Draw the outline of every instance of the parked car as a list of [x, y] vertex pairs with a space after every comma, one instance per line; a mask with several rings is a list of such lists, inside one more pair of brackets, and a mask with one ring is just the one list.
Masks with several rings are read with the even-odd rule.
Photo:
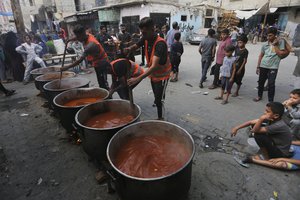
[[189, 43], [193, 45], [199, 45], [202, 40], [207, 36], [207, 33], [208, 29], [206, 28], [202, 28], [204, 29], [201, 29], [198, 31], [193, 32], [189, 37], [188, 40]]

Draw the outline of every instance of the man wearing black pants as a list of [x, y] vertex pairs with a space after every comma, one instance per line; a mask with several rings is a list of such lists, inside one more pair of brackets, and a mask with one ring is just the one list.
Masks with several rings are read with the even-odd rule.
[[268, 80], [268, 99], [269, 103], [274, 101], [275, 89], [275, 82], [277, 75], [278, 70], [281, 59], [288, 55], [289, 52], [286, 47], [285, 40], [279, 40], [276, 35], [277, 35], [277, 29], [274, 27], [270, 27], [267, 33], [267, 37], [268, 41], [262, 46], [258, 61], [257, 69], [256, 73], [259, 75], [258, 88], [258, 96], [252, 100], [256, 102], [262, 100], [263, 93], [265, 81]]
[[140, 41], [136, 44], [126, 49], [126, 51], [130, 52], [134, 51], [143, 45], [145, 45], [145, 54], [148, 65], [148, 68], [145, 73], [135, 78], [132, 78], [128, 80], [129, 87], [137, 84], [145, 78], [149, 76], [151, 80], [151, 84], [155, 99], [155, 103], [157, 108], [158, 120], [164, 120], [163, 113], [163, 104], [164, 92], [166, 89], [167, 83], [170, 76], [171, 70], [171, 65], [168, 56], [168, 49], [165, 40], [157, 35], [154, 30], [154, 24], [151, 18], [145, 17], [140, 21], [139, 26], [143, 36]]

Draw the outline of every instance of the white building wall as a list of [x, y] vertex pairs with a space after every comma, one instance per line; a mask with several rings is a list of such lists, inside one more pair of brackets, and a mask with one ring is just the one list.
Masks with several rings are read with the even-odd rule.
[[[267, 4], [267, 0], [250, 0], [252, 1], [246, 0], [222, 0], [222, 7], [226, 8], [224, 9], [235, 10], [242, 10], [253, 9], [257, 9], [264, 5], [266, 2]], [[296, 6], [300, 6], [300, 0], [271, 0], [270, 7], [285, 7]]]
[[148, 5], [143, 6], [145, 7], [141, 7], [139, 4], [138, 6], [126, 7], [122, 8], [120, 11], [120, 23], [122, 23], [122, 17], [130, 16], [134, 16], [139, 15], [141, 20], [144, 17], [149, 17], [150, 10], [150, 6]]

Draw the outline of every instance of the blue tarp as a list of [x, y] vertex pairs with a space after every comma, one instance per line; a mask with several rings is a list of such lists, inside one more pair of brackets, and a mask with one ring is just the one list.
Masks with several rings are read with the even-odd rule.
[[0, 16], [13, 16], [13, 13], [11, 12], [6, 12], [0, 11]]

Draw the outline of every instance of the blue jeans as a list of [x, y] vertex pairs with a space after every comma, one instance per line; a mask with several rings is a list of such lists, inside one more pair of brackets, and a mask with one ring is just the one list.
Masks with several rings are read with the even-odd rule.
[[210, 57], [206, 57], [208, 58], [202, 58], [202, 76], [200, 82], [201, 83], [203, 83], [207, 77], [207, 72], [212, 62], [212, 58]]

